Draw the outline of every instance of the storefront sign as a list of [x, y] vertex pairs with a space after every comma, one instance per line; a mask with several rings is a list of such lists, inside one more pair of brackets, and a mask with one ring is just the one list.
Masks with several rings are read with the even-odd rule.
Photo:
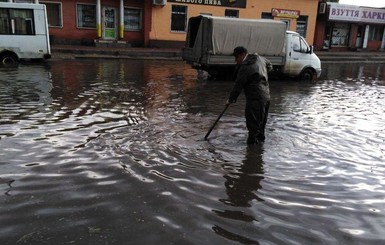
[[330, 5], [329, 20], [352, 21], [352, 22], [375, 23], [385, 23], [385, 9], [367, 8], [356, 6], [350, 5], [346, 5], [331, 3]]
[[183, 4], [196, 4], [203, 5], [216, 6], [223, 7], [242, 8], [246, 8], [246, 0], [167, 0], [167, 2], [171, 2]]
[[300, 11], [298, 10], [292, 10], [282, 9], [272, 8], [271, 12], [273, 17], [277, 17], [292, 18], [299, 18], [300, 14]]

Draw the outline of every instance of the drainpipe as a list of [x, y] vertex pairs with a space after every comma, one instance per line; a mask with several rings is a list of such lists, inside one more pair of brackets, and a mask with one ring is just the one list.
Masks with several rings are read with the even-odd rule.
[[119, 20], [120, 18], [119, 31], [119, 38], [122, 39], [124, 38], [124, 0], [120, 0], [120, 16]]
[[97, 37], [100, 38], [102, 37], [101, 24], [101, 0], [96, 0], [96, 21], [97, 33]]

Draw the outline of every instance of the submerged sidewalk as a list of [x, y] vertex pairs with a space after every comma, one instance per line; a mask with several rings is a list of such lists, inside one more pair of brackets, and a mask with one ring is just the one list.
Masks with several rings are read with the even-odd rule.
[[[73, 45], [51, 45], [52, 59], [65, 59], [88, 58], [105, 58], [128, 59], [155, 59], [182, 60], [181, 56], [182, 52], [182, 49], [152, 48], [128, 48], [106, 47], [100, 47]], [[316, 53], [322, 62], [327, 63], [385, 63], [385, 51], [338, 51], [340, 52], [332, 51], [316, 51]]]
[[78, 58], [118, 58], [125, 59], [123, 58], [140, 59], [169, 59], [182, 60], [181, 55], [181, 49], [171, 49], [149, 48], [129, 48], [107, 47], [100, 47], [73, 45], [51, 45], [51, 49], [52, 59], [56, 59], [67, 58], [71, 59]]

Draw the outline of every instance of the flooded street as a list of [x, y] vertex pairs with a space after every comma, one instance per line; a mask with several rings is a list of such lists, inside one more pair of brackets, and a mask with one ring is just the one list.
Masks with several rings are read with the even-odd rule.
[[257, 146], [246, 146], [247, 133], [244, 116], [245, 96], [241, 95], [237, 103], [230, 106], [206, 142], [203, 138], [222, 110], [232, 86], [232, 81], [214, 81], [198, 80], [196, 71], [179, 61], [105, 60], [51, 60], [48, 64], [30, 64], [11, 69], [0, 68], [0, 244], [222, 244], [381, 244], [385, 242], [385, 111], [385, 64], [323, 64], [323, 76], [315, 83], [295, 81], [270, 81], [271, 101], [265, 142]]

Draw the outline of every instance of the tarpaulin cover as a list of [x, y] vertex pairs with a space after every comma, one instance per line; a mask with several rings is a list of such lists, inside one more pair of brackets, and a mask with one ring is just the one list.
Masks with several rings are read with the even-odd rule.
[[235, 46], [243, 46], [247, 48], [250, 53], [258, 53], [262, 55], [283, 56], [283, 48], [285, 44], [286, 24], [280, 21], [266, 20], [244, 19], [220, 17], [208, 16], [199, 16], [202, 18], [197, 35], [196, 41], [194, 45], [195, 52], [200, 53], [202, 46], [202, 41], [205, 42], [204, 37], [208, 37], [207, 41], [209, 42], [208, 47], [213, 55], [231, 55]]

